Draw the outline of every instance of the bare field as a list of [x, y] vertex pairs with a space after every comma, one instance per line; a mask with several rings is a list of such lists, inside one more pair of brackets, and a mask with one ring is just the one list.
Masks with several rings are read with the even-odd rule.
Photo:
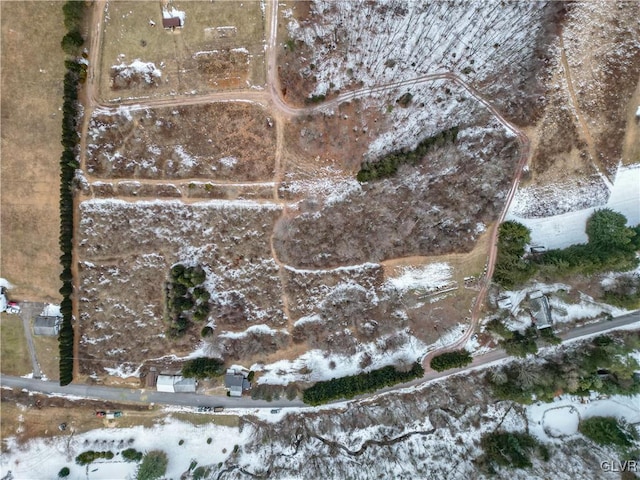
[[1, 231], [0, 236], [1, 251], [0, 272], [16, 287], [12, 292], [14, 298], [38, 301], [58, 301], [60, 282], [58, 278], [60, 272], [58, 239], [59, 231], [59, 159], [62, 148], [60, 144], [63, 65], [64, 55], [60, 48], [60, 39], [64, 33], [60, 2], [31, 1], [27, 2], [0, 2], [2, 33], [1, 113], [2, 117], [0, 188]]
[[[100, 93], [102, 98], [109, 100], [121, 98], [140, 98], [199, 93], [229, 89], [242, 89], [265, 84], [264, 50], [265, 22], [259, 1], [248, 0], [241, 2], [218, 1], [214, 2], [188, 1], [172, 2], [172, 7], [185, 15], [184, 27], [173, 30], [162, 28], [162, 2], [150, 2], [113, 1], [108, 3], [105, 18], [101, 57]], [[134, 60], [154, 64], [150, 69], [160, 74], [143, 75], [135, 65]], [[123, 66], [117, 70], [112, 67]]]
[[[81, 363], [82, 373], [102, 372], [102, 367], [115, 368], [126, 358], [126, 366], [132, 371], [145, 359], [161, 357], [170, 353], [184, 356], [199, 345], [201, 328], [208, 322], [197, 324], [180, 340], [169, 340], [164, 333], [169, 325], [163, 321], [164, 287], [170, 267], [177, 262], [201, 265], [207, 273], [206, 285], [212, 297], [210, 317], [220, 327], [215, 333], [243, 331], [252, 325], [267, 325], [271, 328], [279, 328], [284, 325], [277, 266], [271, 256], [269, 237], [280, 211], [278, 206], [239, 202], [185, 205], [178, 203], [149, 202], [141, 203], [111, 202], [84, 202], [81, 206], [80, 243], [81, 277], [79, 334], [80, 339], [80, 356], [87, 359]], [[234, 335], [215, 337], [210, 344], [211, 352], [233, 357], [237, 349], [269, 349], [271, 336], [257, 332], [256, 340], [238, 343]]]
[[209, 180], [246, 182], [250, 181], [271, 180], [274, 174], [275, 129], [269, 126], [266, 112], [260, 107], [244, 103], [213, 103], [204, 105], [135, 110], [130, 110], [125, 107], [115, 110], [97, 110], [93, 115], [89, 128], [89, 137], [86, 169], [89, 174], [102, 178], [162, 179], [205, 178]]

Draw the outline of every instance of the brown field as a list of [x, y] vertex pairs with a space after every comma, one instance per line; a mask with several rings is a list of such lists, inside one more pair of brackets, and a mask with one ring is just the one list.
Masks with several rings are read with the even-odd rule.
[[[264, 48], [265, 24], [259, 1], [248, 0], [243, 2], [227, 1], [206, 2], [200, 1], [185, 1], [173, 2], [173, 8], [186, 14], [184, 26], [174, 31], [163, 29], [161, 2], [110, 2], [106, 10], [101, 56], [100, 95], [106, 100], [121, 98], [151, 97], [232, 89], [243, 89], [254, 85], [261, 86], [265, 84]], [[113, 66], [128, 65], [138, 59], [144, 62], [152, 62], [162, 74], [149, 83], [139, 77], [118, 78]]]
[[42, 373], [50, 380], [54, 380], [59, 379], [59, 346], [57, 337], [51, 337], [35, 335], [33, 337], [36, 354]]
[[[145, 360], [173, 353], [183, 355], [190, 352], [200, 341], [200, 331], [206, 323], [194, 325], [187, 335], [176, 341], [163, 337], [168, 325], [163, 321], [164, 287], [170, 267], [177, 262], [199, 263], [208, 272], [208, 280], [215, 287], [211, 305], [211, 318], [228, 330], [237, 331], [257, 323], [279, 328], [283, 323], [277, 266], [271, 258], [269, 235], [280, 210], [277, 206], [245, 205], [205, 205], [112, 203], [90, 205], [86, 202], [81, 205], [80, 246], [80, 319], [78, 327], [82, 373], [104, 372], [101, 367], [115, 368], [122, 363], [134, 368]], [[221, 340], [218, 348], [226, 349], [228, 355], [233, 356], [233, 339]], [[251, 349], [269, 348], [268, 335], [260, 337]], [[245, 348], [251, 341], [236, 347]]]
[[0, 371], [5, 374], [10, 375], [25, 375], [33, 371], [24, 332], [23, 323], [21, 319], [18, 315], [9, 315], [3, 312], [0, 316], [0, 341], [2, 354], [0, 358]]
[[0, 237], [1, 250], [0, 271], [16, 288], [11, 292], [14, 298], [42, 301], [58, 301], [60, 283], [58, 276], [60, 272], [58, 239], [59, 231], [59, 158], [62, 148], [60, 144], [63, 65], [64, 56], [60, 48], [60, 39], [64, 33], [60, 2], [24, 1], [20, 2], [0, 2], [2, 41], [1, 105], [2, 125], [0, 199], [1, 220]]
[[130, 111], [125, 108], [114, 112], [96, 111], [90, 122], [86, 170], [92, 176], [111, 178], [148, 179], [168, 179], [205, 178], [210, 180], [247, 182], [272, 179], [274, 174], [275, 129], [269, 126], [266, 112], [260, 107], [243, 103], [214, 103], [194, 106], [175, 107]]

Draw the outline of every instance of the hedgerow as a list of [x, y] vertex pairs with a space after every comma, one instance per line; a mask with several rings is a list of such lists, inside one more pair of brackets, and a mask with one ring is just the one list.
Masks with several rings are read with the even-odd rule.
[[303, 401], [308, 404], [317, 405], [341, 398], [349, 399], [361, 394], [375, 391], [384, 387], [409, 381], [415, 378], [423, 376], [424, 371], [420, 363], [415, 362], [410, 370], [406, 371], [397, 370], [393, 365], [385, 367], [365, 373], [333, 379], [317, 383], [303, 392]]
[[[79, 166], [77, 159], [77, 150], [79, 139], [77, 127], [78, 109], [78, 86], [85, 74], [85, 66], [80, 64], [76, 59], [66, 59], [65, 64], [66, 69], [63, 88], [63, 101], [62, 134], [61, 143], [64, 148], [60, 158], [60, 241], [62, 271], [60, 278], [62, 285], [59, 291], [63, 298], [61, 305], [62, 323], [59, 335], [59, 366], [60, 386], [68, 385], [73, 379], [73, 355], [74, 333], [72, 322], [72, 310], [73, 278], [71, 270], [73, 259], [72, 251], [73, 243], [73, 181], [76, 170]], [[85, 7], [85, 2], [68, 1], [62, 6], [65, 24], [68, 31], [62, 41], [62, 47], [66, 53], [73, 55], [84, 41], [80, 33]]]

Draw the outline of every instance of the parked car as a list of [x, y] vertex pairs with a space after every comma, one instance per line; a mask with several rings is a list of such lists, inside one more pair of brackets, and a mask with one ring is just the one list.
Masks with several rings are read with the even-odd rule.
[[224, 411], [224, 407], [220, 406], [216, 407], [214, 407], [213, 411], [216, 412], [220, 412]]
[[96, 416], [99, 417], [104, 417], [106, 416], [106, 412], [104, 411], [96, 411]]
[[212, 407], [206, 406], [199, 406], [197, 409], [198, 412], [210, 412], [212, 411]]
[[113, 412], [115, 418], [118, 418], [123, 416], [122, 411], [117, 411]]
[[271, 409], [271, 414], [275, 414], [279, 413], [281, 409], [277, 408], [278, 409]]

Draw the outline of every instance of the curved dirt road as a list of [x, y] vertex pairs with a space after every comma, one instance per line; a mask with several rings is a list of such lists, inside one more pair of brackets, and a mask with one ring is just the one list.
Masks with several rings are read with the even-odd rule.
[[[95, 5], [93, 24], [94, 33], [91, 39], [89, 74], [86, 84], [85, 97], [86, 101], [81, 143], [81, 164], [84, 171], [85, 162], [87, 130], [90, 118], [95, 109], [115, 109], [124, 104], [133, 110], [162, 107], [203, 104], [217, 102], [248, 102], [261, 105], [266, 108], [272, 108], [274, 116], [279, 120], [326, 110], [343, 102], [403, 87], [414, 86], [438, 80], [446, 80], [456, 84], [462, 88], [473, 98], [486, 107], [505, 129], [516, 137], [520, 145], [520, 156], [510, 190], [507, 195], [504, 207], [491, 232], [486, 272], [481, 283], [481, 287], [473, 305], [469, 326], [462, 337], [453, 344], [430, 353], [423, 360], [425, 371], [429, 372], [429, 361], [434, 355], [461, 347], [465, 344], [476, 329], [494, 270], [497, 256], [497, 242], [498, 228], [507, 213], [521, 177], [523, 167], [528, 163], [530, 156], [530, 142], [526, 134], [506, 119], [479, 91], [452, 72], [441, 72], [419, 76], [412, 79], [345, 92], [330, 100], [316, 106], [297, 107], [287, 104], [282, 97], [279, 82], [277, 66], [277, 42], [278, 8], [277, 0], [269, 0], [268, 35], [266, 48], [267, 88], [263, 90], [246, 90], [215, 92], [197, 96], [186, 96], [148, 100], [143, 102], [132, 100], [123, 101], [114, 106], [100, 101], [96, 92], [99, 86], [101, 41], [106, 0], [99, 0]], [[280, 134], [277, 148], [281, 157], [282, 139]], [[278, 158], [276, 177], [282, 174]], [[281, 268], [287, 266], [273, 256]], [[274, 187], [274, 195], [277, 195], [277, 183]]]

